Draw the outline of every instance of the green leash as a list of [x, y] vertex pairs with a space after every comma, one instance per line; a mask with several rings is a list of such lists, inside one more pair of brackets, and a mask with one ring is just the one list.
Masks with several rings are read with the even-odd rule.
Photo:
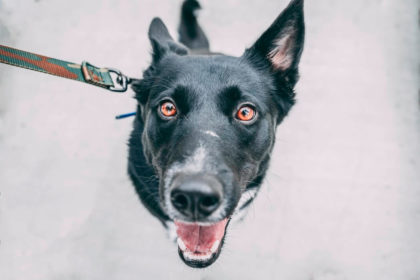
[[36, 54], [1, 45], [0, 46], [0, 62], [11, 65], [27, 69], [83, 82], [104, 88], [114, 92], [125, 92], [132, 80], [123, 74], [118, 70], [110, 68], [99, 68], [87, 62], [83, 62], [81, 65]]
[[[0, 63], [3, 63], [27, 69], [70, 79], [79, 81], [107, 89], [114, 92], [125, 92], [132, 81], [132, 79], [122, 74], [121, 71], [111, 68], [99, 68], [85, 61], [81, 65], [36, 54], [16, 49], [2, 45], [0, 45]], [[137, 115], [135, 112], [133, 113], [124, 114], [114, 117], [117, 119], [121, 119]]]

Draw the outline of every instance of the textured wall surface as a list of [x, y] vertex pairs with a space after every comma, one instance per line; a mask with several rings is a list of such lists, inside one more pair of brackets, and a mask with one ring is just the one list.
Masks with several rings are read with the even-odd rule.
[[[0, 64], [0, 279], [61, 279], [273, 279], [338, 280], [347, 279], [420, 280], [420, 138], [419, 77], [420, 45], [418, 0], [356, 0], [350, 1], [308, 0], [305, 7], [307, 28], [306, 48], [301, 63], [301, 78], [298, 88], [298, 104], [277, 132], [277, 143], [270, 172], [261, 193], [244, 222], [230, 226], [225, 247], [219, 260], [208, 269], [197, 271], [186, 267], [178, 257], [176, 246], [168, 240], [162, 227], [140, 204], [126, 174], [127, 142], [132, 120], [114, 121], [114, 115], [131, 111], [136, 107], [131, 93], [121, 96], [79, 83]], [[98, 1], [0, 0], [0, 43], [77, 63], [85, 59], [96, 65], [119, 68], [131, 76], [139, 77], [150, 60], [150, 47], [146, 35], [149, 22], [155, 16], [162, 16], [174, 35], [178, 19], [180, 0], [104, 0]], [[286, 5], [287, 0], [202, 0], [201, 20], [215, 50], [238, 55], [257, 38]]]

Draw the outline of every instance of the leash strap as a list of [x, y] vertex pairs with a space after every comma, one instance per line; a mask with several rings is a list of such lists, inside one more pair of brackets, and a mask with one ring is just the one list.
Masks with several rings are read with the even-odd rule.
[[118, 70], [110, 68], [99, 68], [85, 61], [81, 65], [52, 58], [16, 49], [2, 45], [0, 45], [0, 62], [11, 65], [27, 69], [83, 82], [110, 90], [116, 92], [126, 92], [129, 83], [131, 83], [131, 79], [124, 75]]

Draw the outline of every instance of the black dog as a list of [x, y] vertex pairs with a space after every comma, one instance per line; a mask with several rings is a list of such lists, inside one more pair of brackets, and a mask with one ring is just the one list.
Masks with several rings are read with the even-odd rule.
[[298, 65], [303, 48], [304, 38], [303, 0], [293, 0], [263, 35], [240, 58], [210, 53], [207, 38], [197, 22], [194, 11], [200, 7], [196, 0], [186, 0], [183, 4], [179, 31], [181, 44], [174, 41], [162, 21], [156, 17], [150, 25], [149, 36], [153, 49], [153, 60], [151, 65], [144, 73], [143, 79], [132, 84], [138, 101], [138, 111], [129, 145], [129, 174], [142, 202], [152, 214], [162, 221], [166, 227], [176, 229], [179, 255], [186, 264], [193, 267], [205, 267], [213, 263], [220, 254], [227, 226], [231, 218], [251, 203], [264, 179], [275, 140], [276, 127], [280, 124], [294, 103], [295, 94], [293, 89], [298, 79]]

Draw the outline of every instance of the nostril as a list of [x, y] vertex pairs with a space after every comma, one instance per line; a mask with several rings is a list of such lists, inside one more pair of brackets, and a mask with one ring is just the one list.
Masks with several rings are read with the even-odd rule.
[[199, 207], [202, 212], [210, 214], [211, 213], [220, 205], [220, 197], [216, 195], [206, 195], [201, 198], [199, 202]]
[[186, 210], [188, 208], [189, 202], [187, 195], [181, 192], [172, 192], [171, 197], [172, 205], [173, 203], [174, 207], [180, 211]]
[[218, 204], [219, 199], [217, 198], [219, 197], [213, 196], [208, 196], [204, 197], [201, 201], [201, 205], [205, 207], [211, 207]]

